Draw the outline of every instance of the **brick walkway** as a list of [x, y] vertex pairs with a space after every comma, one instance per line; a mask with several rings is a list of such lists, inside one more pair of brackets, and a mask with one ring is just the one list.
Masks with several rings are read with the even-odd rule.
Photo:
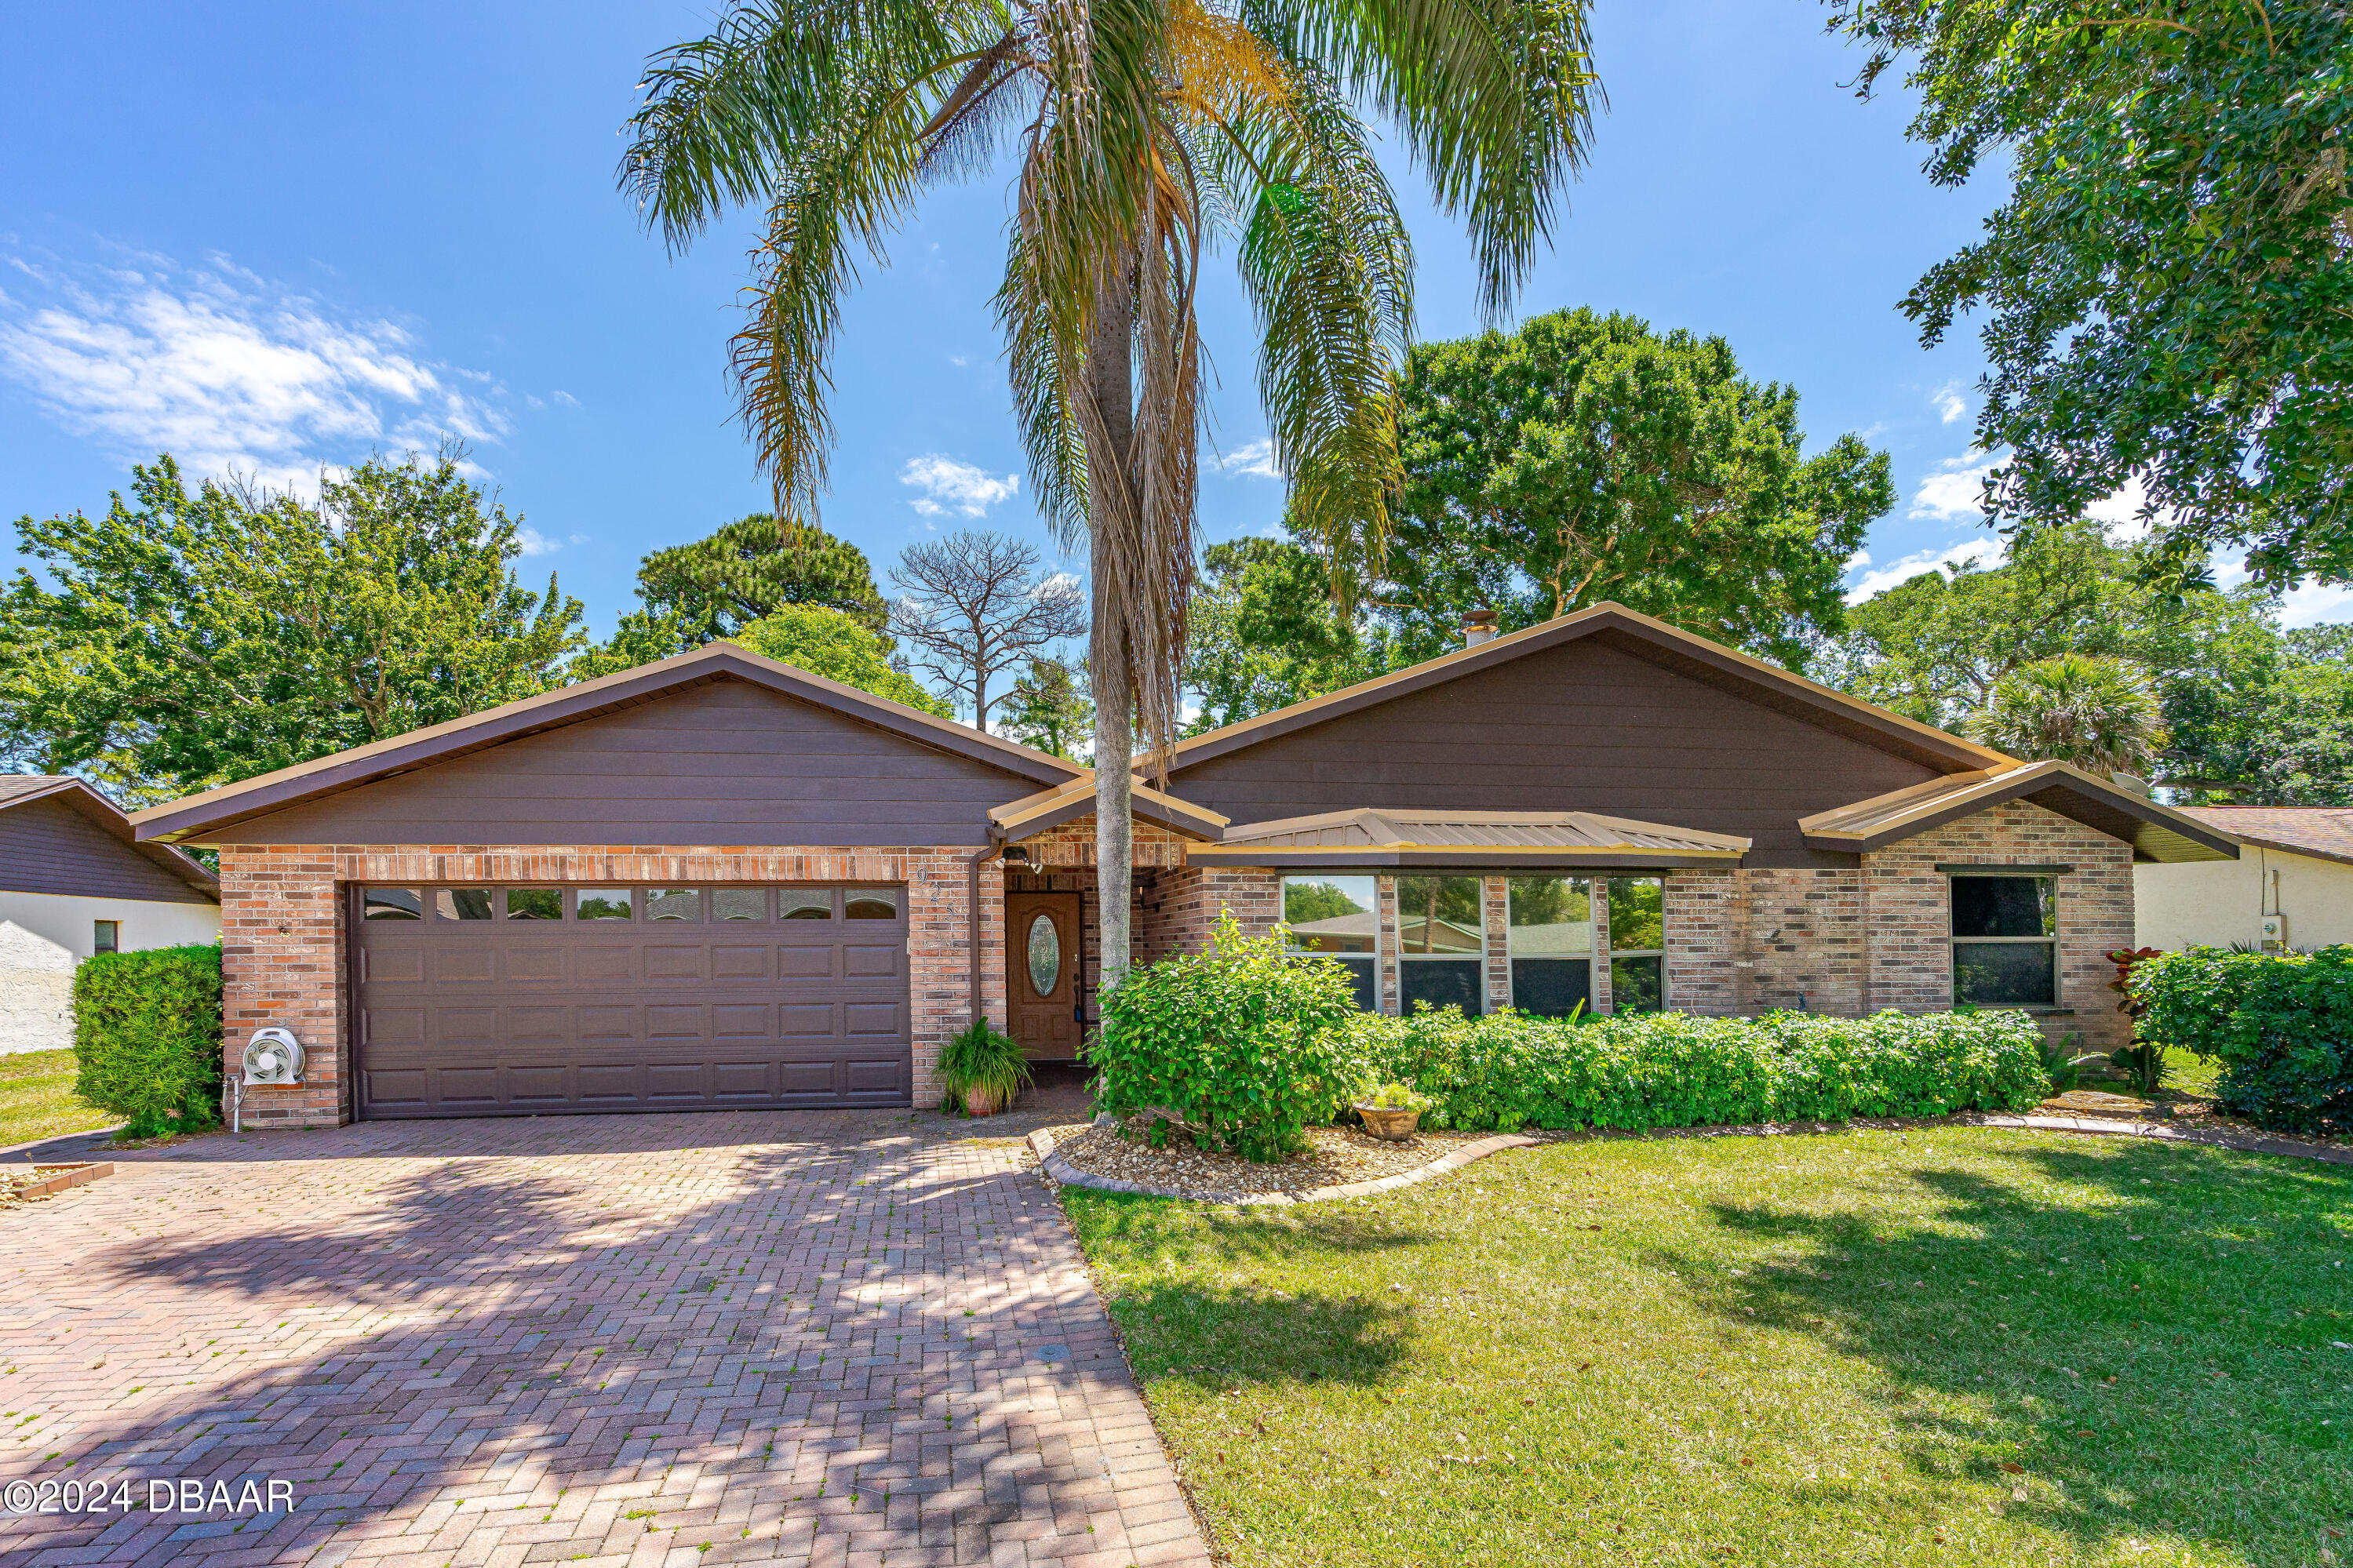
[[[0, 1487], [22, 1479], [131, 1481], [196, 1479], [225, 1504], [258, 1483], [246, 1512], [0, 1515], [0, 1561], [27, 1568], [90, 1563], [522, 1564], [939, 1563], [1206, 1564], [1208, 1560], [1054, 1199], [1020, 1164], [1022, 1124], [1008, 1118], [976, 1138], [930, 1114], [766, 1112], [363, 1125], [335, 1132], [203, 1139], [171, 1152], [121, 1157], [116, 1176], [0, 1218]], [[270, 1479], [291, 1481], [294, 1508], [264, 1512]]]

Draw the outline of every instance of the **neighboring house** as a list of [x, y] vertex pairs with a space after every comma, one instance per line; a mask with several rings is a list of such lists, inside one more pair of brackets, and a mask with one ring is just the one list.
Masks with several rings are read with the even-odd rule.
[[201, 865], [175, 847], [138, 839], [127, 816], [96, 790], [71, 777], [0, 774], [0, 1054], [63, 1048], [72, 1044], [71, 986], [76, 965], [95, 952], [216, 942], [221, 932], [217, 882]]
[[[1092, 774], [1082, 767], [721, 644], [141, 812], [142, 837], [217, 847], [227, 914], [227, 1049], [265, 1024], [291, 1027], [311, 1053], [303, 1084], [250, 1091], [245, 1114], [260, 1124], [328, 1126], [343, 1120], [659, 1109], [934, 1103], [938, 1048], [978, 1014], [1009, 1029], [1038, 1058], [1072, 1057], [1097, 1009]], [[2104, 952], [2132, 942], [2134, 863], [2231, 859], [2237, 845], [2209, 825], [2057, 763], [2022, 763], [1615, 605], [1601, 605], [1181, 743], [1162, 788], [1134, 792], [1135, 946], [1142, 960], [1201, 946], [1222, 910], [1263, 931], [1291, 901], [1337, 927], [1305, 936], [1354, 970], [1362, 1005], [1394, 1011], [1424, 1001], [1544, 1013], [1944, 1010], [1959, 998], [2028, 1007], [2095, 1047], [2122, 1043]]]
[[2136, 868], [2136, 905], [2139, 943], [2166, 949], [2240, 943], [2261, 951], [2304, 950], [2353, 942], [2353, 807], [2182, 807], [2183, 814], [2230, 836], [2242, 847], [2236, 861], [2139, 867]]

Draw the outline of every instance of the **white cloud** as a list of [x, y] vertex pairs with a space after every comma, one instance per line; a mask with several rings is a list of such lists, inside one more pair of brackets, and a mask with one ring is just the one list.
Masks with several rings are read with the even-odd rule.
[[1932, 395], [1931, 402], [1938, 413], [1941, 422], [1948, 425], [1957, 422], [1967, 413], [1968, 405], [1962, 395], [1961, 383], [1947, 383]]
[[272, 487], [310, 489], [321, 467], [373, 446], [430, 447], [446, 436], [473, 442], [494, 442], [510, 427], [504, 412], [458, 383], [492, 378], [424, 359], [410, 333], [388, 321], [340, 318], [216, 257], [206, 270], [183, 270], [158, 258], [144, 270], [97, 269], [86, 282], [58, 281], [18, 261], [18, 270], [44, 285], [44, 302], [0, 297], [0, 373], [26, 387], [54, 420], [128, 458], [145, 459], [167, 450], [198, 476], [244, 472]]
[[1218, 458], [1215, 467], [1221, 472], [1251, 477], [1280, 479], [1283, 476], [1275, 465], [1271, 439], [1260, 439]]
[[2309, 583], [2290, 591], [2282, 597], [2282, 622], [2291, 628], [2353, 620], [2353, 586]]
[[580, 400], [567, 392], [558, 389], [551, 394], [552, 401], [567, 406], [575, 407], [581, 406]]
[[1910, 517], [1950, 521], [1979, 514], [1982, 479], [1998, 466], [1998, 460], [1981, 451], [1972, 450], [1958, 458], [1945, 459], [1936, 471], [1923, 479], [1914, 499]]
[[589, 536], [580, 533], [571, 533], [561, 541], [545, 535], [527, 525], [517, 530], [517, 540], [521, 554], [527, 558], [552, 553], [570, 545], [576, 545], [586, 542]]
[[[1971, 563], [1987, 569], [1999, 564], [2004, 553], [2003, 542], [1998, 538], [1978, 538], [1906, 555], [1875, 571], [1867, 571], [1846, 590], [1846, 603], [1858, 604], [1923, 574]], [[1867, 566], [1871, 558], [1863, 552], [1847, 563], [1850, 572]]]
[[1018, 493], [1018, 475], [993, 476], [980, 468], [953, 460], [938, 453], [910, 459], [900, 473], [901, 483], [922, 489], [925, 493], [910, 503], [915, 510], [927, 518], [944, 515], [951, 509], [965, 517], [983, 517], [990, 507]]

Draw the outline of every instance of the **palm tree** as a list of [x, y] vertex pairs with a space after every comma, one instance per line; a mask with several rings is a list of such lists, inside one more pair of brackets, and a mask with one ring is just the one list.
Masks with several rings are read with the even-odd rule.
[[766, 205], [748, 321], [733, 341], [742, 411], [784, 514], [810, 512], [824, 485], [831, 429], [824, 405], [842, 297], [855, 278], [855, 245], [880, 259], [882, 240], [933, 180], [987, 170], [1008, 143], [1018, 153], [1016, 216], [997, 307], [1006, 335], [1016, 407], [1040, 507], [1065, 546], [1089, 541], [1103, 983], [1115, 984], [1129, 962], [1130, 768], [1138, 718], [1156, 770], [1175, 740], [1192, 573], [1201, 357], [1196, 310], [1201, 262], [1219, 237], [1230, 239], [1260, 325], [1259, 381], [1294, 517], [1341, 558], [1379, 547], [1398, 464], [1389, 379], [1410, 331], [1411, 250], [1353, 104], [1369, 102], [1395, 121], [1448, 209], [1465, 217], [1478, 248], [1483, 307], [1498, 316], [1549, 229], [1558, 189], [1581, 161], [1598, 88], [1588, 69], [1585, 0], [738, 0], [711, 34], [655, 58], [621, 169], [622, 184], [676, 250], [737, 203]]
[[2164, 740], [2160, 707], [2141, 668], [2126, 659], [2069, 653], [2022, 666], [2003, 676], [1994, 686], [1987, 707], [1969, 723], [1977, 739], [2000, 750], [2034, 760], [2055, 760], [2106, 775], [2141, 772]]

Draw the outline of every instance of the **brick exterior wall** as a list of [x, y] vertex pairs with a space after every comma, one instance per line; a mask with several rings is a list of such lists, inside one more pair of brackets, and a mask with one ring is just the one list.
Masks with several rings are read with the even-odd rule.
[[1732, 1016], [1744, 1011], [1740, 983], [1744, 972], [1736, 967], [1749, 923], [1740, 870], [1728, 868], [1669, 871], [1662, 881], [1665, 1005], [1670, 1010], [1710, 1016]]
[[1144, 879], [1139, 878], [1139, 913], [1134, 933], [1136, 962], [1148, 963], [1177, 952], [1202, 950], [1221, 913], [1229, 910], [1247, 932], [1261, 935], [1281, 919], [1281, 874], [1273, 871], [1250, 868], [1186, 867], [1180, 869], [1156, 871], [1145, 891]]
[[1949, 888], [1936, 864], [2069, 865], [2074, 869], [2058, 878], [2059, 1007], [2070, 1011], [2044, 1018], [2045, 1032], [2055, 1037], [2079, 1031], [2086, 1047], [2108, 1052], [2129, 1043], [2130, 1026], [2106, 987], [2115, 973], [2104, 952], [2134, 944], [2133, 875], [2130, 846], [2025, 801], [2000, 805], [1862, 857], [1862, 876], [1869, 934], [1865, 1010], [1938, 1011], [1951, 1005]]
[[[223, 926], [225, 1059], [233, 1066], [252, 1030], [269, 1023], [292, 1027], [306, 1051], [303, 1084], [247, 1090], [243, 1116], [258, 1128], [332, 1127], [353, 1118], [346, 921], [342, 885], [353, 882], [874, 882], [904, 884], [908, 894], [910, 1001], [914, 1104], [936, 1103], [940, 1094], [934, 1070], [939, 1047], [970, 1021], [970, 848], [962, 847], [841, 849], [793, 847], [439, 847], [229, 846], [220, 851]], [[1000, 1025], [1007, 1015], [1001, 870], [990, 860], [980, 871], [983, 1007]]]
[[[2059, 880], [2060, 1012], [2042, 1020], [2049, 1034], [2081, 1033], [2085, 1047], [2106, 1051], [2127, 1042], [2129, 1025], [2114, 1008], [2105, 952], [2134, 942], [2130, 847], [2027, 802], [2010, 802], [1863, 857], [1860, 868], [1670, 871], [1665, 883], [1668, 1006], [1680, 1011], [1726, 1016], [1798, 1006], [1846, 1016], [1877, 1010], [1944, 1011], [1951, 1003], [1948, 885], [1937, 864], [2070, 865]], [[269, 1023], [292, 1027], [307, 1051], [303, 1084], [248, 1091], [244, 1116], [257, 1127], [333, 1127], [354, 1112], [349, 1058], [346, 883], [361, 881], [890, 882], [908, 888], [914, 1103], [935, 1102], [937, 1050], [969, 1021], [970, 848], [642, 847], [586, 846], [483, 848], [300, 846], [227, 847], [221, 852], [226, 1055], [232, 1065], [252, 1030]], [[1268, 931], [1281, 917], [1281, 873], [1267, 868], [1185, 866], [1183, 838], [1154, 825], [1138, 824], [1133, 929], [1138, 963], [1202, 948], [1220, 913], [1229, 910], [1250, 932]], [[1003, 896], [1008, 889], [1093, 891], [1093, 827], [1091, 818], [1030, 839], [1031, 867], [981, 864], [982, 1007], [1000, 1026], [1007, 1011]], [[1506, 879], [1484, 878], [1488, 1006], [1509, 999]], [[1383, 1011], [1398, 1009], [1395, 879], [1379, 877], [1378, 992]], [[1605, 876], [1595, 876], [1593, 1011], [1610, 1011]], [[1092, 1021], [1100, 956], [1097, 900], [1087, 898], [1082, 942]]]
[[1746, 1014], [1803, 1009], [1855, 1016], [1865, 1011], [1865, 934], [1862, 872], [1859, 867], [1820, 868], [1753, 868], [1740, 874], [1747, 888], [1747, 933], [1742, 958], [1746, 964], [1738, 1011]]

